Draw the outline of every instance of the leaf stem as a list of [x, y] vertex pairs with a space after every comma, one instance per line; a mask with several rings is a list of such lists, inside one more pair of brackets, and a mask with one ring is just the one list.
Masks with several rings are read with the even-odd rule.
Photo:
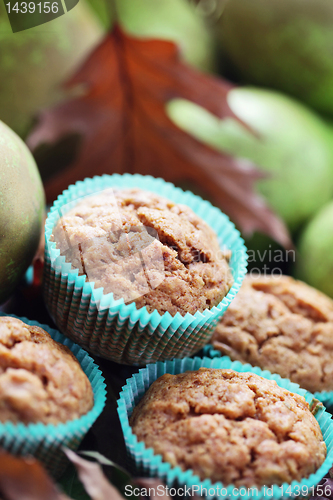
[[110, 8], [110, 20], [111, 18], [113, 22], [112, 23], [111, 30], [114, 26], [114, 25], [118, 23], [119, 21], [118, 11], [117, 4], [117, 0], [110, 0], [108, 1]]

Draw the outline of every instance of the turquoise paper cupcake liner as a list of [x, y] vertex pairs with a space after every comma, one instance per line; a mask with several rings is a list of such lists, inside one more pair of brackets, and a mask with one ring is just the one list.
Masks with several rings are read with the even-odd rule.
[[[333, 391], [319, 391], [314, 393], [314, 397], [323, 403], [327, 408], [331, 408], [333, 405]], [[214, 348], [211, 344], [207, 344], [207, 345], [203, 347], [202, 354], [204, 356], [206, 356], [210, 358], [220, 358], [224, 355], [219, 351], [215, 349]]]
[[[185, 192], [162, 179], [146, 176], [125, 174], [121, 175], [116, 174], [111, 176], [107, 175], [77, 182], [61, 194], [50, 210], [45, 227], [45, 259], [43, 291], [46, 304], [58, 328], [66, 335], [92, 353], [119, 363], [128, 364], [141, 364], [190, 355], [196, 352], [208, 342], [218, 321], [238, 291], [246, 273], [247, 256], [244, 242], [232, 222], [218, 209], [190, 192]], [[184, 317], [177, 313], [173, 318], [168, 312], [161, 316], [157, 311], [149, 314], [146, 307], [137, 309], [135, 303], [125, 304], [123, 299], [115, 300], [112, 293], [104, 294], [102, 288], [95, 289], [93, 282], [89, 282], [67, 263], [54, 242], [50, 241], [53, 229], [62, 214], [76, 205], [78, 199], [111, 187], [120, 188], [131, 188], [135, 187], [154, 192], [175, 202], [187, 205], [213, 228], [217, 234], [221, 248], [228, 248], [233, 252], [230, 264], [234, 279], [234, 284], [225, 298], [215, 307], [193, 315], [188, 313]]]
[[274, 485], [267, 494], [267, 486], [260, 489], [242, 488], [237, 489], [234, 485], [224, 486], [221, 482], [213, 483], [208, 479], [203, 481], [190, 470], [183, 471], [178, 467], [172, 467], [170, 463], [164, 462], [161, 455], [155, 454], [152, 448], [146, 448], [144, 442], [138, 442], [129, 424], [129, 420], [134, 408], [152, 383], [165, 373], [178, 374], [190, 370], [197, 370], [201, 367], [231, 369], [240, 372], [251, 372], [269, 379], [276, 381], [278, 385], [290, 391], [304, 396], [309, 405], [313, 401], [314, 396], [289, 380], [252, 366], [248, 364], [245, 365], [237, 361], [233, 362], [228, 357], [214, 358], [201, 358], [195, 357], [156, 363], [145, 367], [128, 379], [120, 394], [118, 401], [118, 413], [128, 454], [135, 463], [137, 474], [142, 474], [163, 479], [169, 487], [183, 487], [187, 487], [191, 492], [194, 485], [198, 494], [202, 494], [208, 498], [230, 498], [235, 499], [264, 498], [268, 496], [277, 500], [282, 497], [302, 495], [307, 496], [311, 495], [313, 487], [321, 480], [331, 467], [333, 460], [333, 428], [332, 417], [322, 406], [318, 411], [315, 416], [320, 426], [327, 448], [327, 456], [324, 462], [316, 472], [298, 482], [294, 481], [290, 484], [285, 483], [281, 486]]
[[[0, 423], [0, 447], [15, 455], [25, 456], [30, 455], [41, 461], [43, 465], [56, 478], [60, 477], [66, 466], [68, 461], [61, 448], [66, 447], [76, 450], [84, 437], [104, 408], [106, 399], [106, 388], [102, 374], [93, 360], [86, 352], [56, 330], [38, 322], [10, 315], [21, 320], [28, 325], [39, 326], [48, 332], [54, 340], [68, 347], [78, 360], [90, 382], [94, 393], [94, 406], [88, 413], [77, 419], [55, 425], [50, 424], [46, 425], [41, 423], [25, 425], [24, 424]], [[1, 312], [0, 316], [7, 316]]]

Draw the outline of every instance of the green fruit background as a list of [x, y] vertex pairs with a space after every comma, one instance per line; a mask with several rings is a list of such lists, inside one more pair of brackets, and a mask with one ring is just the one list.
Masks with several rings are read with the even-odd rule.
[[[260, 85], [257, 91], [267, 103], [268, 89], [274, 89], [292, 96], [321, 115], [316, 115], [290, 99], [290, 112], [282, 118], [288, 102], [287, 97], [281, 99], [281, 108], [275, 110], [267, 124], [267, 133], [261, 128], [263, 140], [269, 133], [270, 139], [266, 144], [265, 153], [245, 147], [246, 156], [263, 160], [261, 167], [272, 174], [272, 178], [259, 182], [258, 189], [282, 217], [291, 229], [296, 252], [293, 265], [287, 265], [287, 271], [309, 283], [333, 297], [331, 282], [332, 271], [330, 243], [333, 229], [330, 219], [332, 212], [331, 174], [333, 170], [331, 155], [333, 144], [332, 126], [333, 104], [333, 3], [329, 0], [230, 0], [224, 4], [223, 12], [214, 27], [221, 55], [221, 65], [225, 76], [242, 85]], [[275, 245], [262, 235], [256, 235], [248, 241], [248, 246], [258, 252], [262, 251], [264, 242]], [[243, 97], [241, 114], [245, 121], [255, 113], [261, 114], [262, 107], [252, 108], [246, 105]], [[240, 153], [244, 153], [244, 133], [240, 139]], [[230, 146], [230, 139], [222, 141], [220, 132], [218, 146], [227, 141], [226, 147]], [[260, 120], [258, 116], [252, 123], [254, 129]], [[233, 152], [237, 143], [232, 139]]]
[[45, 206], [45, 200], [43, 187], [37, 167], [31, 153], [21, 139], [8, 127], [0, 121], [0, 240], [0, 304], [10, 296], [33, 259], [40, 240]]
[[[119, 24], [130, 34], [138, 36], [171, 40], [178, 44], [183, 58], [189, 63], [203, 70], [213, 70], [215, 63], [215, 45], [212, 30], [208, 29], [203, 18], [197, 14], [188, 0], [114, 0]], [[90, 5], [95, 11], [104, 26], [107, 30], [114, 20], [110, 3], [100, 0], [89, 0]]]
[[68, 13], [46, 24], [13, 34], [8, 20], [3, 1], [0, 4], [0, 119], [22, 136], [26, 136], [38, 111], [55, 103], [65, 96], [59, 87], [78, 66], [89, 52], [101, 39], [103, 32], [101, 25], [84, 1], [80, 0], [79, 4]]
[[236, 74], [242, 82], [266, 86], [284, 91], [307, 103], [323, 113], [329, 115], [333, 115], [333, 2], [329, 0], [231, 0], [225, 3], [225, 8], [215, 28], [225, 59], [231, 63]]
[[300, 238], [299, 245], [299, 254], [297, 260], [296, 276], [322, 291], [332, 297], [333, 297], [333, 225], [333, 200], [314, 217], [304, 230]]
[[228, 95], [229, 106], [236, 116], [249, 126], [249, 129], [233, 119], [220, 120], [202, 108], [188, 101], [178, 100], [168, 103], [169, 115], [176, 124], [202, 141], [224, 152], [248, 159], [265, 171], [267, 175], [265, 179], [258, 182], [258, 189], [269, 202], [271, 206], [284, 220], [293, 231], [330, 200], [333, 193], [333, 147], [331, 130], [320, 117], [300, 103], [282, 94], [272, 91], [249, 88], [237, 88], [230, 91]]

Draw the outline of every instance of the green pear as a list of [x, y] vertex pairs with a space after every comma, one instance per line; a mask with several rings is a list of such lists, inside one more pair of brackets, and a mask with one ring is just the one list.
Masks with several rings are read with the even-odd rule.
[[296, 276], [333, 298], [333, 201], [331, 201], [312, 219], [304, 230], [300, 238], [298, 246], [298, 254], [296, 262]]
[[295, 96], [325, 114], [333, 114], [333, 0], [230, 0], [224, 3], [225, 7], [216, 28], [221, 47], [227, 62], [232, 65], [232, 71], [243, 83], [275, 88]]
[[284, 220], [291, 230], [295, 230], [331, 199], [333, 191], [333, 157], [331, 128], [314, 112], [292, 99], [277, 92], [252, 88], [235, 88], [228, 93], [228, 104], [236, 116], [243, 121], [244, 125], [231, 118], [221, 120], [195, 104], [188, 101], [180, 100], [171, 101], [168, 106], [168, 114], [176, 124], [200, 140], [222, 151], [237, 157], [249, 159], [266, 173], [267, 177], [257, 183], [258, 190], [266, 199], [268, 203]]
[[22, 140], [8, 127], [0, 120], [0, 249], [0, 303], [4, 302], [12, 293], [34, 257], [41, 237], [45, 200], [43, 187], [37, 167], [30, 152]]

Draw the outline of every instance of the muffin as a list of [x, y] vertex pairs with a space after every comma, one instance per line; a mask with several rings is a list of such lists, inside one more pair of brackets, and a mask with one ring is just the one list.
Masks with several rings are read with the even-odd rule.
[[26, 324], [20, 320], [12, 317], [0, 317], [0, 422], [56, 424], [79, 418], [91, 410], [95, 401], [91, 385], [77, 360], [68, 348], [54, 341], [46, 331], [39, 327]]
[[219, 304], [229, 291], [233, 283], [233, 278], [228, 264], [230, 252], [221, 252], [216, 234], [208, 225], [187, 206], [175, 203], [154, 193], [138, 189], [107, 189], [99, 193], [82, 200], [59, 220], [53, 231], [52, 238], [60, 252], [73, 267], [79, 270], [79, 275], [86, 275], [89, 282], [93, 282], [96, 290], [102, 286], [105, 294], [112, 293], [115, 300], [123, 299], [126, 304], [135, 302], [137, 309], [146, 306], [149, 313], [156, 310], [162, 315], [168, 311], [171, 315], [201, 312]]
[[138, 441], [142, 441], [173, 466], [178, 466], [183, 470], [190, 469], [203, 480], [209, 478], [213, 482], [221, 481], [223, 485], [246, 486], [280, 485], [307, 477], [318, 469], [326, 458], [326, 446], [318, 423], [304, 398], [277, 385], [275, 381], [266, 379], [252, 373], [242, 373], [227, 369], [213, 369], [201, 368], [197, 371], [190, 371], [176, 375], [165, 374], [153, 383], [135, 408], [129, 422]]
[[333, 301], [322, 293], [307, 285], [288, 276], [275, 277], [263, 276], [246, 277], [240, 291], [217, 326], [211, 341], [215, 349], [231, 357], [231, 359], [249, 363], [271, 371], [289, 379], [312, 392], [333, 390]]
[[61, 332], [93, 354], [122, 364], [137, 365], [192, 355], [209, 342], [218, 321], [238, 291], [246, 273], [246, 249], [238, 231], [220, 210], [189, 191], [185, 192], [162, 179], [139, 175], [113, 174], [84, 180], [72, 185], [59, 196], [49, 211], [45, 226], [45, 257], [43, 287], [44, 300], [52, 318]]

